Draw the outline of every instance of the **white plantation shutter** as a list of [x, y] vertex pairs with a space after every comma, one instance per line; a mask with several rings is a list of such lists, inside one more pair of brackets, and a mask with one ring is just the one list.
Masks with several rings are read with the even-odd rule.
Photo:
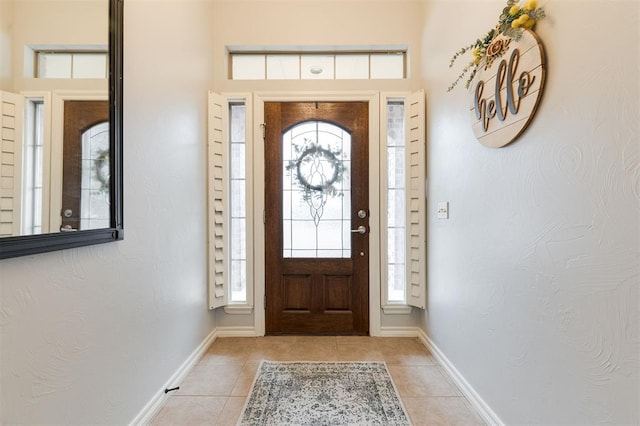
[[409, 95], [405, 101], [406, 145], [406, 214], [406, 258], [407, 304], [413, 306], [424, 309], [426, 308], [426, 208], [425, 187], [426, 169], [425, 134], [425, 98], [424, 91], [420, 90]]
[[22, 149], [22, 117], [23, 105], [22, 96], [15, 94], [0, 91], [0, 236], [15, 236], [20, 234], [21, 201], [22, 181], [21, 177]]
[[225, 97], [209, 91], [208, 114], [208, 182], [209, 236], [208, 240], [209, 282], [209, 308], [214, 309], [227, 304], [228, 298], [227, 289], [229, 260], [228, 255], [229, 246], [228, 195], [227, 179], [228, 167], [227, 141], [228, 135], [228, 107]]

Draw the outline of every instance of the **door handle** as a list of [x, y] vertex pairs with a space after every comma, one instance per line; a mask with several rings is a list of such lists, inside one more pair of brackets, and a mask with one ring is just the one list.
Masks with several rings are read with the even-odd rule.
[[351, 233], [365, 234], [367, 231], [367, 230], [366, 226], [362, 225], [357, 228], [358, 229], [351, 230]]

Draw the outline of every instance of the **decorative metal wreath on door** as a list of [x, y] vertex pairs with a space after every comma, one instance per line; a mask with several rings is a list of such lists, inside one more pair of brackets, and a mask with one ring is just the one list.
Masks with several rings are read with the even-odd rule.
[[292, 144], [297, 158], [290, 160], [286, 168], [291, 174], [295, 184], [299, 186], [302, 192], [302, 198], [308, 205], [314, 222], [317, 227], [324, 212], [324, 207], [329, 197], [338, 197], [344, 195], [340, 189], [345, 169], [342, 160], [342, 151], [338, 149], [333, 150], [305, 137], [303, 145]]

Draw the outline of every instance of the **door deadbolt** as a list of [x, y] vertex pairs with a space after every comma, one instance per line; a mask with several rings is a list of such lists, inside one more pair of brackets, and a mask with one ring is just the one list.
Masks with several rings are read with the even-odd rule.
[[360, 209], [357, 214], [359, 218], [363, 219], [367, 217], [367, 212], [368, 211]]

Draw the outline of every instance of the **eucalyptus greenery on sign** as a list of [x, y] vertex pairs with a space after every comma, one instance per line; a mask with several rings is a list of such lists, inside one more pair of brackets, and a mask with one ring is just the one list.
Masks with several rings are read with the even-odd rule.
[[[469, 73], [465, 86], [467, 89], [475, 76], [479, 66], [490, 67], [494, 59], [501, 56], [506, 50], [511, 39], [518, 41], [525, 29], [533, 30], [537, 21], [546, 17], [543, 8], [537, 8], [537, 0], [528, 0], [520, 7], [517, 0], [507, 0], [507, 4], [499, 18], [498, 24], [483, 37], [478, 39], [473, 43], [462, 48], [454, 54], [448, 67], [452, 67], [459, 56], [471, 51], [474, 59], [468, 63], [454, 82], [448, 87], [449, 92]], [[499, 34], [505, 37], [498, 40]]]

